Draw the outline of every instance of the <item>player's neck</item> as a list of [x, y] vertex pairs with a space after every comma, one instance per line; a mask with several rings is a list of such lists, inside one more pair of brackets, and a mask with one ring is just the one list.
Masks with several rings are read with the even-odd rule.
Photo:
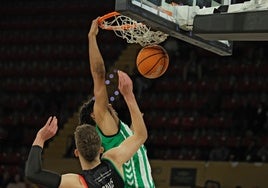
[[80, 159], [81, 166], [83, 170], [87, 170], [92, 169], [99, 165], [101, 162], [99, 156], [97, 157], [91, 162], [86, 161], [85, 159], [81, 158]]

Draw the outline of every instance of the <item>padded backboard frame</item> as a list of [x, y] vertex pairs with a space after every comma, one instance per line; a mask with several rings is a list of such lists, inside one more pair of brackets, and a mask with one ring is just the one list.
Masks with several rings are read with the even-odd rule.
[[217, 54], [223, 56], [228, 56], [232, 55], [232, 42], [229, 42], [229, 46], [224, 43], [217, 41], [211, 41], [205, 40], [193, 34], [193, 32], [180, 29], [179, 25], [162, 17], [151, 12], [143, 8], [132, 3], [132, 0], [116, 0], [115, 3], [115, 11], [119, 12], [121, 14], [129, 17], [139, 22], [141, 22], [147, 25], [153, 29], [154, 30], [158, 30], [168, 34], [168, 35], [184, 41]]
[[198, 15], [195, 17], [193, 30], [195, 34], [206, 40], [212, 40], [219, 39], [223, 40], [242, 41], [268, 41], [268, 11], [267, 10], [263, 11], [254, 11], [234, 13], [223, 14], [203, 15]]

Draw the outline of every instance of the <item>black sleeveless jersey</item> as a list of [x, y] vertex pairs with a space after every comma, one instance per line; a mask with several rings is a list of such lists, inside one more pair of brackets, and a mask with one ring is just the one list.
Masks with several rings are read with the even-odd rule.
[[94, 169], [88, 170], [83, 170], [81, 174], [81, 175], [84, 179], [88, 187], [89, 188], [123, 188], [124, 186], [124, 182], [118, 171], [115, 168], [111, 162], [107, 160], [103, 159], [102, 159], [100, 164], [96, 167]]

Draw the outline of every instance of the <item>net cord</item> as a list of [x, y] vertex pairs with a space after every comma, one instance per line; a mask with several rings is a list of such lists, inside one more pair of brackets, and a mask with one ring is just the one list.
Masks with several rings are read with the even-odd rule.
[[168, 34], [166, 34], [160, 31], [155, 31], [151, 30], [151, 28], [142, 23], [140, 23], [126, 16], [118, 14], [115, 14], [109, 18], [107, 18], [100, 23], [100, 26], [102, 29], [113, 30], [116, 35], [116, 36], [120, 37], [124, 39], [129, 43], [137, 43], [144, 47], [145, 46], [149, 45], [158, 44], [166, 40], [168, 36]]

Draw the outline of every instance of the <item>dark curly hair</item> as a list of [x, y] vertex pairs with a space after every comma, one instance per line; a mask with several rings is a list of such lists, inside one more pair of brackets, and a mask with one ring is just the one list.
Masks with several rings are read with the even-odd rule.
[[93, 125], [97, 124], [96, 123], [92, 118], [90, 114], [93, 112], [93, 108], [94, 104], [95, 101], [93, 97], [90, 99], [81, 106], [79, 116], [79, 125], [86, 124]]

